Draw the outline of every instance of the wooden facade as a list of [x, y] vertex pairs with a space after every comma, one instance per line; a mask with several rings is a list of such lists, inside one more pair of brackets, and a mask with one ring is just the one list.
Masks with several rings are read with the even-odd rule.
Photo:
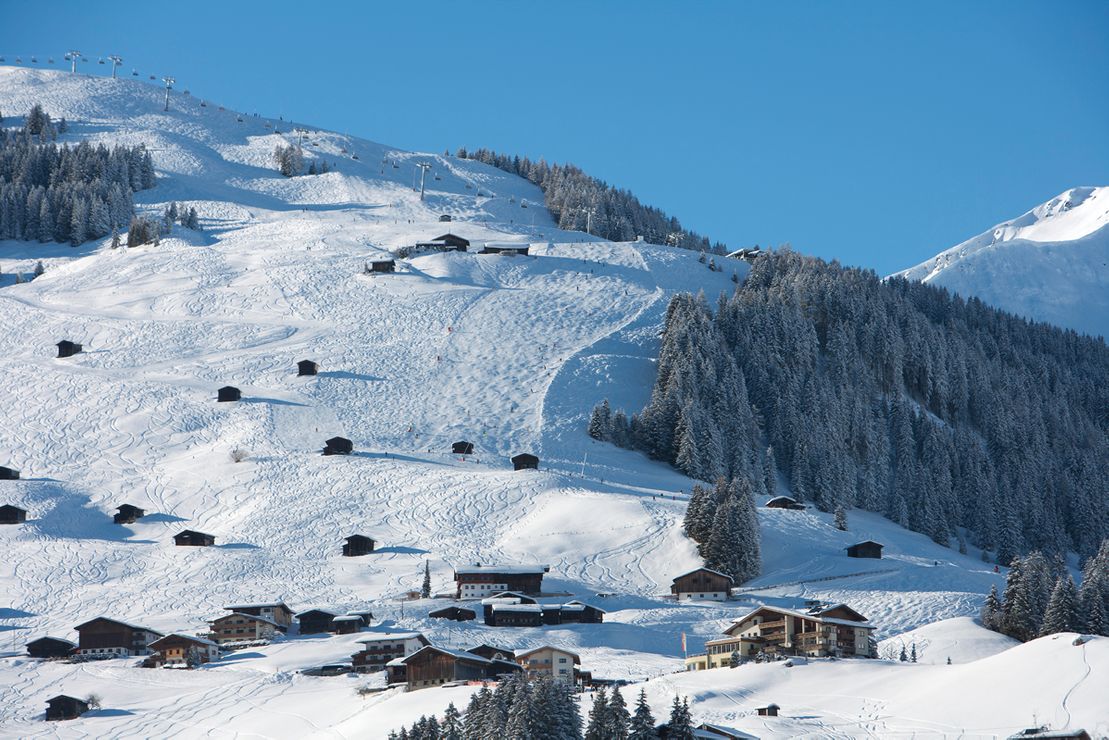
[[510, 458], [515, 471], [531, 469], [538, 470], [539, 466], [539, 461], [538, 457], [529, 453], [522, 453]]
[[323, 451], [323, 455], [350, 455], [353, 451], [353, 444], [351, 440], [341, 437], [334, 437], [325, 441], [325, 445]]
[[431, 646], [427, 646], [404, 659], [408, 689], [412, 691], [456, 681], [478, 681], [491, 678], [492, 662], [475, 654]]
[[192, 530], [185, 530], [174, 536], [174, 542], [176, 546], [206, 547], [215, 545], [215, 538], [213, 535]]
[[350, 634], [360, 632], [366, 625], [364, 618], [358, 615], [341, 615], [333, 618], [332, 623], [332, 631], [336, 634]]
[[159, 632], [143, 627], [129, 624], [103, 617], [99, 617], [75, 627], [79, 635], [77, 654], [93, 657], [111, 657], [149, 654], [149, 644], [163, 636]]
[[477, 566], [459, 568], [455, 571], [456, 591], [456, 598], [482, 598], [508, 591], [512, 591], [527, 595], [540, 595], [543, 575], [550, 570], [548, 566]]
[[454, 606], [453, 606], [429, 612], [429, 617], [439, 619], [447, 619], [455, 621], [468, 621], [476, 619], [476, 612], [471, 609]]
[[352, 535], [345, 538], [345, 543], [342, 547], [342, 552], [343, 556], [351, 557], [368, 555], [374, 551], [375, 542], [372, 538], [362, 535]]
[[129, 504], [125, 504], [117, 507], [117, 513], [113, 516], [113, 521], [118, 524], [127, 524], [134, 523], [137, 519], [141, 518], [145, 515], [145, 511], [138, 507]]
[[57, 343], [58, 358], [65, 358], [73, 356], [82, 352], [83, 348], [81, 344], [67, 340], [63, 340]]
[[298, 372], [298, 376], [314, 376], [318, 374], [319, 370], [319, 364], [310, 360], [303, 360], [297, 362]]
[[241, 392], [238, 388], [230, 386], [226, 386], [218, 389], [217, 394], [217, 402], [236, 402], [241, 400]]
[[395, 633], [382, 635], [357, 641], [364, 646], [361, 651], [352, 656], [352, 667], [357, 672], [374, 672], [384, 670], [391, 661], [398, 660], [405, 658], [430, 644], [426, 637], [420, 633]]
[[549, 646], [545, 646], [517, 653], [514, 660], [531, 676], [548, 675], [558, 682], [572, 684], [577, 682], [578, 674], [576, 666], [580, 664], [580, 659], [578, 655], [569, 651]]
[[798, 502], [794, 499], [787, 496], [779, 496], [773, 498], [766, 502], [765, 507], [790, 510], [805, 510], [805, 505]]
[[439, 216], [439, 222], [452, 222], [452, 216], [449, 214], [443, 214]]
[[211, 621], [209, 639], [220, 645], [231, 643], [248, 643], [268, 641], [273, 639], [281, 631], [274, 621], [265, 617], [237, 612], [233, 612]]
[[47, 707], [44, 718], [48, 721], [58, 721], [74, 719], [89, 711], [89, 704], [85, 701], [71, 696], [59, 695], [47, 700]]
[[77, 647], [74, 643], [63, 639], [46, 636], [30, 641], [26, 646], [28, 656], [43, 659], [51, 659], [69, 657]]
[[210, 640], [179, 634], [170, 634], [151, 643], [149, 647], [155, 654], [153, 663], [169, 665], [202, 665], [219, 659], [219, 649], [218, 644]]
[[378, 260], [373, 260], [368, 263], [369, 272], [376, 273], [391, 273], [395, 272], [396, 262], [392, 259], [380, 259]]
[[772, 703], [762, 707], [758, 707], [756, 710], [758, 716], [778, 716], [780, 708], [777, 704]]
[[467, 251], [471, 243], [469, 240], [450, 233], [447, 233], [436, 237], [431, 241], [444, 243], [448, 246], [460, 251]]
[[485, 255], [502, 255], [525, 256], [529, 254], [530, 245], [525, 243], [495, 242], [487, 242], [479, 253]]
[[452, 454], [463, 455], [471, 455], [474, 451], [474, 446], [472, 442], [464, 441], [459, 441], [452, 444]]
[[294, 613], [284, 602], [273, 602], [269, 603], [240, 604], [223, 607], [226, 610], [243, 614], [264, 617], [274, 622], [281, 631], [286, 631], [293, 624]]
[[514, 661], [514, 651], [487, 644], [482, 644], [466, 650], [469, 652], [489, 660], [505, 660]]
[[300, 634], [307, 634], [330, 633], [335, 631], [334, 625], [334, 621], [339, 615], [330, 611], [319, 609], [313, 609], [296, 615], [298, 621]]
[[881, 559], [883, 545], [879, 543], [869, 540], [852, 545], [846, 548], [848, 557], [857, 558], [864, 558]]
[[20, 480], [20, 471], [14, 469], [9, 467], [0, 466], [0, 480]]
[[671, 594], [675, 596], [680, 600], [708, 600], [721, 601], [729, 599], [733, 584], [733, 579], [724, 573], [706, 568], [700, 568], [674, 578], [671, 587]]
[[16, 524], [25, 522], [27, 514], [26, 510], [10, 504], [6, 504], [0, 507], [0, 524]]

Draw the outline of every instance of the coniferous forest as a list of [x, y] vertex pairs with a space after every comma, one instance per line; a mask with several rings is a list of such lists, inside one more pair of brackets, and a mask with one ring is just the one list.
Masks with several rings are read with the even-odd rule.
[[588, 231], [609, 241], [631, 241], [640, 236], [649, 242], [694, 250], [713, 251], [722, 255], [726, 250], [722, 243], [711, 244], [708, 238], [682, 227], [678, 219], [667, 215], [660, 209], [644, 205], [629, 191], [612, 187], [603, 181], [590, 176], [572, 164], [548, 164], [544, 159], [534, 162], [528, 158], [497, 153], [483, 148], [471, 151], [461, 148], [455, 153], [458, 157], [482, 162], [527, 179], [543, 191], [546, 205], [561, 230]]
[[18, 129], [0, 129], [0, 238], [45, 242], [54, 241], [75, 245], [127, 229], [133, 212], [133, 193], [155, 186], [155, 175], [151, 155], [143, 145], [106, 147], [82, 142], [72, 147], [53, 143], [58, 133], [64, 133], [65, 120], [55, 122], [36, 104]]
[[599, 404], [591, 424], [592, 436], [644, 451], [700, 480], [743, 478], [755, 495], [773, 495], [777, 469], [788, 479], [793, 496], [828, 511], [855, 506], [882, 514], [941, 543], [965, 548], [967, 540], [989, 551], [1002, 564], [1034, 549], [1053, 554], [1069, 550], [1091, 557], [1109, 533], [1106, 499], [1109, 481], [1109, 352], [1103, 340], [1028, 321], [933, 287], [900, 279], [880, 280], [876, 274], [780, 250], [757, 258], [744, 284], [711, 306], [704, 296], [677, 295], [668, 307], [655, 384], [647, 407], [630, 417]]

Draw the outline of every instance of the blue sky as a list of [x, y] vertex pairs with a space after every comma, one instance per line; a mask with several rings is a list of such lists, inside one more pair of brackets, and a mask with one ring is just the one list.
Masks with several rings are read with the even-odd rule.
[[0, 54], [58, 55], [75, 46], [91, 57], [115, 52], [143, 73], [173, 74], [181, 87], [232, 107], [290, 118], [409, 149], [435, 150], [482, 146], [557, 161], [570, 161], [680, 218], [685, 225], [734, 246], [791, 244], [800, 251], [888, 272], [907, 267], [1076, 185], [1109, 184], [1109, 2], [819, 2], [657, 2], [183, 3], [55, 2], [43, 4], [0, 0]]

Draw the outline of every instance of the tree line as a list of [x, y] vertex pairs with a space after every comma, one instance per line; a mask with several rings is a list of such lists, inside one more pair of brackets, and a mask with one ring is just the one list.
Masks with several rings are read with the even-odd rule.
[[40, 105], [35, 104], [19, 129], [0, 128], [0, 238], [44, 242], [67, 242], [75, 246], [128, 227], [133, 211], [133, 193], [154, 187], [156, 179], [151, 155], [144, 145], [110, 147], [82, 142], [74, 146], [55, 144], [55, 138], [65, 119], [56, 125]]
[[939, 288], [806, 257], [785, 249], [758, 256], [743, 284], [712, 307], [703, 295], [675, 295], [668, 308], [650, 402], [631, 416], [601, 404], [591, 421], [591, 434], [667, 462], [700, 481], [745, 479], [755, 495], [773, 495], [776, 472], [784, 474], [793, 496], [825, 511], [861, 507], [965, 552], [968, 539], [1006, 565], [1019, 553], [1073, 551], [1091, 557], [1109, 533], [1106, 493], [1109, 486], [1109, 354], [1104, 341], [1014, 316]]
[[612, 187], [600, 179], [590, 176], [573, 164], [549, 164], [542, 158], [537, 161], [499, 153], [482, 148], [472, 151], [460, 147], [455, 154], [458, 158], [475, 160], [527, 179], [543, 191], [546, 206], [561, 230], [587, 231], [610, 241], [631, 241], [640, 236], [650, 242], [699, 251], [711, 251], [721, 254], [726, 252], [725, 246], [719, 242], [711, 244], [708, 238], [683, 227], [679, 220], [654, 207], [643, 205], [630, 191]]

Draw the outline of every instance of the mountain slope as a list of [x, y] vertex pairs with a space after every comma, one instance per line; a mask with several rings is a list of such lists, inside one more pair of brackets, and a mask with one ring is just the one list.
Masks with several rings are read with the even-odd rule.
[[1095, 336], [1109, 336], [1109, 187], [1077, 187], [1065, 192], [1017, 218], [999, 225], [896, 275], [941, 286], [965, 297], [974, 296], [994, 306], [1031, 319], [1051, 323]]

